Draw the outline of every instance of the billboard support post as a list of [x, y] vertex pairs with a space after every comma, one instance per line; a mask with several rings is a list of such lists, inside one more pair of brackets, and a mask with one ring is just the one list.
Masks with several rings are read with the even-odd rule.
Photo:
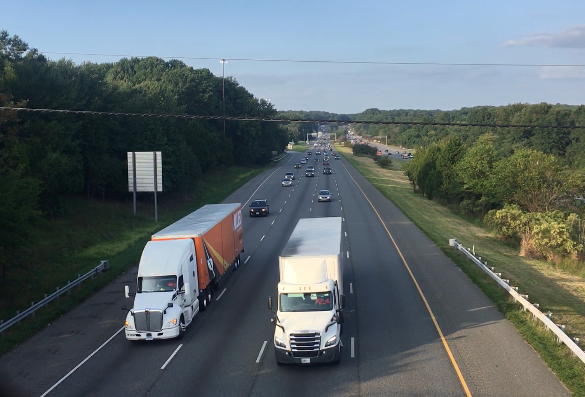
[[154, 195], [155, 215], [155, 221], [158, 222], [158, 217], [157, 198], [157, 184], [158, 186], [157, 179], [157, 153], [155, 150], [153, 153], [154, 179]]
[[137, 211], [136, 198], [136, 153], [132, 151], [132, 159], [133, 179], [133, 204], [134, 214], [135, 216]]

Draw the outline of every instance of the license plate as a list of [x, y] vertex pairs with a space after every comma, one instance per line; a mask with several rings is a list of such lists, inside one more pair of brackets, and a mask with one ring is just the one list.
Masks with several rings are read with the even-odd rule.
[[147, 341], [149, 341], [153, 340], [153, 336], [151, 335], [147, 335], [146, 338]]
[[306, 364], [310, 363], [310, 358], [301, 358], [301, 363]]

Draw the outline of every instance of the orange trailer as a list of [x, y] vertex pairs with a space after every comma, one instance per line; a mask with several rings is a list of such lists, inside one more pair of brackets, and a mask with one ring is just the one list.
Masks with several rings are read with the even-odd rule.
[[199, 290], [205, 294], [210, 300], [212, 291], [221, 281], [227, 277], [231, 270], [235, 270], [240, 264], [240, 253], [244, 251], [241, 203], [231, 203], [227, 204], [209, 204], [204, 206], [153, 235], [151, 241], [186, 239], [194, 240], [198, 273], [197, 277]]

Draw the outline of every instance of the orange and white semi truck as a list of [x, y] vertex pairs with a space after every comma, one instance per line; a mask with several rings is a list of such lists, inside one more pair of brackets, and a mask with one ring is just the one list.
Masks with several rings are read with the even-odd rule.
[[186, 329], [199, 311], [205, 311], [218, 284], [240, 265], [240, 253], [244, 250], [241, 206], [239, 202], [228, 204], [210, 204], [204, 206], [153, 235], [143, 250], [138, 269], [136, 292], [130, 292], [130, 286], [125, 287], [126, 298], [134, 296], [134, 306], [128, 312], [125, 324], [125, 335], [128, 340], [149, 340], [182, 337]]

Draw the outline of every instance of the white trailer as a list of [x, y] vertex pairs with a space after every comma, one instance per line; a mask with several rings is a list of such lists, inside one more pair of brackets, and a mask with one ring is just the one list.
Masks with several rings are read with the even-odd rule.
[[[342, 218], [338, 217], [300, 219], [279, 258], [280, 281], [278, 285], [278, 299], [275, 317], [272, 321], [275, 325], [274, 345], [277, 364], [285, 364], [336, 363], [340, 362], [341, 346], [340, 339], [343, 320], [342, 311], [344, 306], [343, 285], [343, 258], [341, 251]], [[272, 298], [269, 297], [269, 307], [272, 311]]]

